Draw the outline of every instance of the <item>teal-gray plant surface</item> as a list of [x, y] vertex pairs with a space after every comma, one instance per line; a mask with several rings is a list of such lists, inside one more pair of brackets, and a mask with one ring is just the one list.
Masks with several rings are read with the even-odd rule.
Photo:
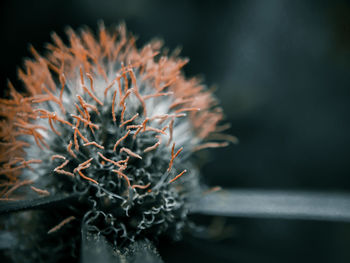
[[254, 217], [270, 217], [344, 221], [350, 221], [350, 199], [348, 195], [294, 192], [241, 191], [207, 187], [202, 182], [195, 163], [196, 152], [204, 149], [228, 146], [229, 142], [236, 143], [237, 139], [233, 136], [223, 133], [229, 126], [223, 122], [224, 114], [212, 92], [197, 78], [185, 78], [182, 68], [189, 60], [178, 57], [178, 49], [169, 54], [159, 40], [154, 40], [140, 49], [136, 48], [134, 36], [128, 33], [124, 23], [108, 31], [102, 23], [96, 35], [88, 29], [77, 31], [67, 29], [68, 44], [52, 33], [53, 44], [47, 44], [47, 54], [41, 55], [31, 48], [34, 59], [26, 59], [24, 70], [19, 70], [19, 77], [25, 88], [25, 92], [18, 92], [9, 81], [9, 96], [0, 100], [1, 129], [0, 176], [1, 215], [0, 247], [6, 258], [16, 262], [60, 262], [64, 261], [99, 262], [162, 262], [156, 248], [161, 239], [181, 240], [183, 233], [199, 235], [204, 230], [189, 219], [189, 214]]

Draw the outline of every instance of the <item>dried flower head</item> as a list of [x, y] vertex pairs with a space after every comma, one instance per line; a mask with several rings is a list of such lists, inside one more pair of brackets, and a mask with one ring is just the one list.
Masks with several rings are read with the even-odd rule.
[[[4, 200], [22, 199], [38, 195], [78, 194], [79, 198], [76, 202], [50, 212], [45, 219], [56, 220], [56, 226], [45, 226], [48, 233], [52, 236], [65, 229], [70, 230], [70, 239], [74, 244], [74, 225], [84, 223], [89, 231], [103, 235], [117, 247], [142, 237], [153, 239], [162, 234], [168, 234], [178, 239], [186, 223], [188, 201], [201, 191], [196, 170], [188, 160], [193, 152], [205, 148], [226, 146], [234, 138], [220, 133], [226, 126], [218, 126], [224, 115], [211, 92], [195, 78], [186, 79], [181, 69], [188, 61], [179, 57], [177, 51], [168, 57], [161, 49], [161, 41], [153, 41], [141, 49], [136, 49], [134, 37], [127, 32], [123, 23], [109, 33], [101, 24], [97, 37], [87, 29], [77, 33], [71, 29], [67, 30], [69, 43], [65, 44], [56, 34], [52, 34], [53, 44], [47, 44], [48, 52], [44, 57], [31, 48], [34, 58], [26, 60], [24, 70], [19, 70], [19, 78], [24, 82], [25, 92], [20, 94], [9, 82], [9, 98], [1, 99], [0, 113], [2, 117], [0, 130], [1, 142], [0, 163], [1, 184], [0, 197]], [[64, 248], [68, 245], [61, 242], [60, 247]]]

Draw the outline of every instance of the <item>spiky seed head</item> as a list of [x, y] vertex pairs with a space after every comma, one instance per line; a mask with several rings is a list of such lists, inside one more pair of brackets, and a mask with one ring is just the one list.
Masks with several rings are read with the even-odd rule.
[[[231, 137], [219, 135], [224, 126], [217, 126], [224, 116], [211, 92], [195, 78], [186, 79], [181, 68], [187, 63], [187, 59], [179, 58], [176, 51], [170, 57], [161, 51], [161, 41], [153, 41], [139, 50], [135, 45], [135, 38], [127, 32], [123, 23], [112, 31], [107, 31], [102, 24], [96, 37], [90, 30], [83, 30], [77, 33], [71, 29], [67, 30], [69, 43], [65, 44], [56, 34], [52, 34], [53, 44], [47, 44], [48, 53], [44, 56], [40, 55], [31, 47], [34, 59], [25, 61], [23, 70], [19, 70], [19, 78], [24, 82], [25, 92], [20, 94], [9, 82], [10, 97], [1, 101], [0, 115], [2, 116], [0, 132], [2, 146], [0, 155], [2, 184], [1, 199], [28, 198], [38, 194], [43, 195], [75, 192], [80, 194], [79, 203], [68, 207], [70, 218], [63, 225], [73, 220], [84, 223], [90, 231], [97, 232], [104, 235], [117, 246], [144, 236], [152, 239], [165, 232], [177, 237], [186, 223], [188, 201], [200, 191], [197, 173], [188, 160], [194, 151], [209, 147], [225, 146]], [[48, 231], [50, 233], [58, 231], [61, 225]], [[26, 191], [26, 184], [32, 192]]]

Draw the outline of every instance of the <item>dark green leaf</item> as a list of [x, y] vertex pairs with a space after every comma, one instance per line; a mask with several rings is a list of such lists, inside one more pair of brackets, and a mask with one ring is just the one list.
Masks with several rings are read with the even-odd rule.
[[162, 263], [160, 256], [151, 242], [147, 240], [143, 240], [131, 243], [128, 247], [121, 249], [123, 250], [113, 249], [111, 244], [107, 241], [103, 235], [92, 234], [87, 232], [85, 227], [82, 227], [82, 242], [81, 257], [82, 263], [93, 263], [97, 262], [112, 263]]
[[18, 241], [14, 235], [10, 232], [2, 230], [0, 230], [0, 250], [5, 249], [9, 249], [15, 246]]
[[196, 213], [208, 215], [213, 215], [237, 217], [277, 218], [292, 219], [307, 219], [316, 220], [335, 221], [350, 222], [350, 194], [340, 193], [307, 192], [287, 191], [275, 191], [253, 190], [224, 190], [219, 192], [209, 194], [203, 197], [199, 202], [194, 204], [191, 210], [192, 213]]
[[77, 195], [69, 195], [65, 196], [51, 196], [34, 199], [29, 200], [11, 201], [1, 201], [0, 204], [0, 215], [2, 214], [9, 213], [26, 210], [35, 209], [43, 209], [53, 205], [59, 205], [65, 203], [70, 200], [75, 199], [79, 196]]
[[82, 234], [81, 263], [94, 263], [98, 262], [111, 263], [119, 263], [123, 262], [119, 255], [114, 251], [111, 245], [107, 242], [106, 238], [102, 235], [92, 234], [87, 232], [86, 228], [83, 225], [82, 230]]
[[156, 249], [152, 243], [148, 240], [142, 240], [132, 243], [128, 248], [124, 250], [123, 254], [126, 260], [125, 262], [132, 263], [161, 263], [163, 262], [160, 257]]

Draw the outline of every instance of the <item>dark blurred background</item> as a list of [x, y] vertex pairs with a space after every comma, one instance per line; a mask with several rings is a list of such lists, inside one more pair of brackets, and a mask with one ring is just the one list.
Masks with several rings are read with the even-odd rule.
[[[18, 0], [1, 1], [0, 26], [0, 81], [3, 94], [7, 77], [16, 83], [16, 68], [23, 63], [23, 58], [29, 56], [28, 43], [33, 44], [41, 52], [45, 43], [50, 41], [50, 32], [55, 31], [62, 36], [67, 25], [77, 28], [85, 24], [96, 30], [98, 20], [102, 18], [107, 26], [125, 20], [130, 31], [138, 35], [138, 47], [155, 37], [161, 37], [168, 48], [183, 47], [182, 55], [191, 59], [185, 70], [188, 76], [196, 75], [203, 76], [206, 84], [218, 86], [216, 93], [232, 126], [229, 131], [240, 139], [240, 145], [202, 153], [207, 160], [202, 169], [204, 180], [210, 185], [219, 185], [228, 188], [295, 190], [350, 191], [350, 164], [348, 160], [350, 152], [350, 125], [348, 116], [350, 108], [350, 3], [346, 1], [290, 1], [282, 0], [260, 1], [198, 1], [131, 0], [127, 1], [107, 0], [75, 0], [71, 1], [53, 0], [22, 1]], [[226, 220], [207, 218], [204, 223], [210, 225], [215, 219], [232, 229], [232, 234], [226, 239], [214, 242], [187, 238], [183, 242], [160, 246], [165, 262], [350, 262], [350, 224], [304, 221], [294, 221], [250, 219], [234, 219]]]

